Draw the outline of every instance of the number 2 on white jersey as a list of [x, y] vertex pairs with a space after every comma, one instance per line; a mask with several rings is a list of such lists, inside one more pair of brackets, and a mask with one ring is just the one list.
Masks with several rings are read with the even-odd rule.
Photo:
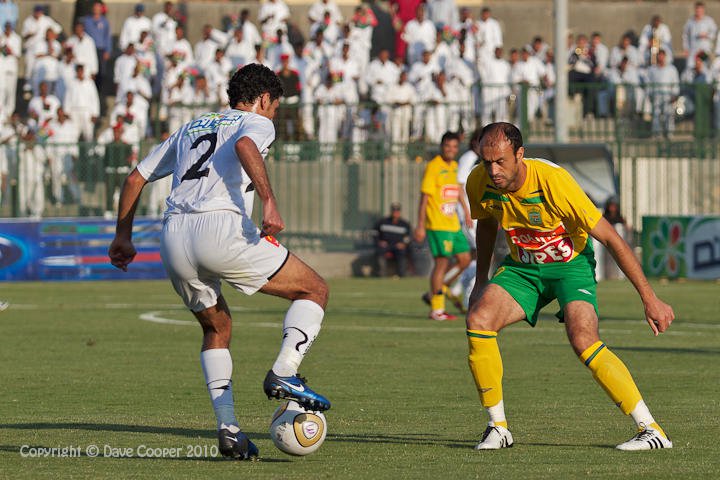
[[206, 141], [211, 142], [208, 148], [200, 157], [188, 170], [181, 179], [181, 181], [196, 179], [208, 176], [209, 170], [208, 168], [200, 169], [205, 162], [213, 155], [217, 145], [217, 132], [212, 132], [201, 136], [196, 139], [191, 146], [190, 150], [196, 149], [200, 144]]

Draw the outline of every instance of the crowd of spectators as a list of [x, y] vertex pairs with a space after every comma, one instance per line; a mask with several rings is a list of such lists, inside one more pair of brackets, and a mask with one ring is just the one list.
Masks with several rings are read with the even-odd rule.
[[[41, 202], [32, 182], [40, 182], [44, 173], [65, 186], [51, 188], [54, 203], [72, 201], [77, 192], [72, 180], [77, 151], [67, 147], [37, 147], [57, 143], [96, 142], [101, 145], [120, 143], [132, 146], [124, 161], [133, 162], [137, 156], [137, 145], [143, 138], [160, 138], [201, 112], [227, 107], [226, 81], [236, 68], [252, 62], [263, 63], [278, 73], [286, 90], [276, 122], [279, 140], [317, 140], [323, 158], [329, 158], [339, 139], [357, 144], [379, 138], [393, 146], [391, 152], [400, 156], [404, 145], [413, 141], [437, 143], [445, 130], [469, 131], [479, 122], [517, 121], [522, 107], [528, 117], [552, 120], [555, 74], [553, 50], [541, 37], [528, 38], [527, 46], [505, 47], [501, 24], [485, 6], [476, 19], [470, 8], [458, 8], [454, 0], [392, 0], [387, 4], [360, 3], [346, 19], [333, 0], [317, 0], [307, 12], [310, 30], [300, 33], [284, 0], [264, 0], [254, 20], [246, 9], [222, 25], [203, 25], [201, 38], [193, 46], [186, 37], [187, 19], [173, 2], [165, 2], [161, 11], [150, 18], [140, 2], [122, 25], [111, 25], [106, 17], [108, 6], [99, 1], [66, 32], [39, 4], [28, 17], [20, 20], [13, 0], [0, 0], [0, 141], [8, 147], [0, 150], [0, 176], [6, 180], [10, 155], [37, 158], [20, 196], [27, 200], [23, 213], [36, 215]], [[720, 51], [716, 25], [699, 1], [682, 33], [683, 55], [689, 59], [687, 69], [680, 74], [673, 64], [672, 33], [657, 14], [636, 35], [632, 29], [609, 48], [600, 33], [571, 35], [567, 41], [567, 65], [572, 94], [582, 99], [583, 114], [602, 118], [622, 110], [652, 119], [653, 133], [671, 135], [679, 97], [683, 97], [679, 82], [709, 84], [720, 78], [720, 60], [709, 62]], [[395, 37], [391, 47], [372, 44], [380, 10], [389, 12]], [[8, 150], [20, 138], [28, 143], [19, 153]], [[691, 107], [692, 92], [684, 97], [686, 110]]]

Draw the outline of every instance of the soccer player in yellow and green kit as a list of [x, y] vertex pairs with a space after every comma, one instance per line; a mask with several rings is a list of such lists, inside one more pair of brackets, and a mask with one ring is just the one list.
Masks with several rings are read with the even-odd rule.
[[[467, 320], [467, 335], [469, 343], [469, 363], [482, 403], [489, 413], [489, 423], [476, 450], [509, 448], [513, 443], [504, 410], [502, 383], [503, 368], [497, 340], [498, 331], [509, 325], [524, 319], [534, 327], [540, 310], [555, 298], [561, 307], [558, 317], [564, 322], [569, 341], [576, 354], [623, 413], [632, 416], [638, 428], [637, 435], [616, 447], [621, 450], [644, 450], [672, 447], [672, 442], [652, 416], [626, 366], [599, 338], [594, 257], [590, 235], [608, 249], [642, 298], [647, 322], [655, 335], [665, 331], [674, 319], [673, 309], [657, 298], [630, 248], [617, 234], [567, 171], [547, 160], [525, 159], [521, 133], [514, 125], [500, 122], [485, 126], [480, 139], [481, 163], [471, 173], [466, 184], [472, 217], [477, 219], [477, 276]], [[505, 234], [511, 252], [488, 282], [488, 271], [498, 223]]]
[[430, 281], [432, 295], [430, 297], [431, 311], [428, 318], [441, 321], [458, 318], [445, 311], [445, 278], [452, 256], [457, 260], [457, 271], [453, 278], [458, 277], [471, 261], [470, 248], [459, 222], [457, 211], [458, 201], [462, 206], [467, 224], [472, 224], [469, 209], [460, 190], [457, 178], [458, 165], [455, 159], [459, 149], [459, 136], [452, 132], [446, 132], [441, 138], [441, 153], [430, 161], [426, 167], [421, 186], [421, 195], [415, 232], [415, 240], [421, 242], [427, 237], [434, 263]]

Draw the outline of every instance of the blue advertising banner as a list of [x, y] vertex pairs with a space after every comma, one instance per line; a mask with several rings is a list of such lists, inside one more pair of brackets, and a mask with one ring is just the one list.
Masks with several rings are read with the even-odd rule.
[[35, 221], [6, 219], [0, 220], [0, 281], [58, 280], [158, 279], [167, 277], [159, 254], [161, 223], [159, 219], [136, 219], [134, 224], [133, 241], [138, 253], [127, 272], [122, 272], [111, 265], [107, 256], [107, 250], [115, 232], [115, 222], [110, 220], [84, 218], [80, 219], [48, 219]]

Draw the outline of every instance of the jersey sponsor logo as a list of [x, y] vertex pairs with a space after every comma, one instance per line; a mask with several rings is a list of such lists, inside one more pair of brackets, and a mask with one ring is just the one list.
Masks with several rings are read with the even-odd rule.
[[276, 247], [278, 247], [280, 246], [280, 242], [275, 238], [272, 236], [268, 235], [263, 237], [266, 241], [270, 243]]
[[520, 262], [530, 264], [542, 264], [560, 262], [567, 262], [572, 259], [574, 252], [574, 247], [571, 239], [566, 236], [566, 231], [562, 225], [552, 231], [540, 231], [524, 228], [520, 228], [512, 229], [507, 231], [508, 236], [513, 244], [517, 246], [518, 256]]
[[455, 184], [451, 184], [449, 185], [443, 185], [441, 188], [441, 198], [444, 200], [448, 200], [457, 201], [460, 194], [460, 190], [459, 185]]
[[533, 208], [528, 211], [528, 219], [530, 224], [535, 225], [542, 225], [542, 219], [541, 212], [539, 208]]
[[440, 210], [442, 214], [446, 216], [451, 217], [456, 214], [457, 208], [457, 204], [456, 202], [452, 202], [450, 203], [444, 203], [440, 205]]

